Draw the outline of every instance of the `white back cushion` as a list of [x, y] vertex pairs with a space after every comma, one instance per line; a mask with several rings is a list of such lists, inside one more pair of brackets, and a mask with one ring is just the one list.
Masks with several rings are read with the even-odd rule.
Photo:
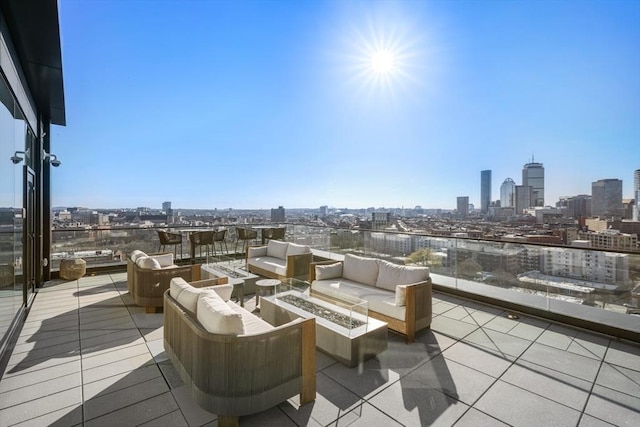
[[207, 331], [218, 334], [227, 335], [240, 335], [244, 334], [244, 326], [241, 314], [234, 311], [214, 290], [203, 290], [199, 296], [197, 306], [197, 319]]
[[276, 240], [269, 240], [267, 247], [267, 256], [272, 257], [283, 259], [286, 259], [287, 250], [289, 245], [287, 242], [283, 242]]
[[429, 278], [429, 267], [424, 267], [404, 266], [398, 265], [385, 261], [381, 260], [380, 264], [378, 277], [375, 286], [384, 289], [395, 291], [396, 286], [416, 283], [424, 281]]
[[149, 256], [151, 257], [158, 261], [161, 267], [166, 267], [174, 265], [174, 258], [173, 253], [168, 253], [164, 254], [153, 255]]
[[160, 269], [162, 268], [159, 262], [155, 259], [151, 257], [147, 256], [140, 256], [136, 261], [136, 265], [141, 268], [148, 269]]
[[267, 256], [267, 246], [258, 246], [256, 247], [249, 247], [248, 250], [247, 258], [254, 258]]
[[143, 256], [147, 256], [147, 254], [140, 250], [135, 250], [131, 253], [130, 257], [131, 261], [135, 263], [139, 257]]
[[302, 245], [293, 243], [288, 243], [288, 247], [287, 249], [286, 256], [303, 254], [311, 252], [310, 247], [306, 245]]
[[197, 305], [198, 297], [201, 292], [201, 289], [193, 287], [182, 278], [178, 277], [176, 278], [172, 278], [170, 282], [170, 293], [173, 298], [188, 311], [195, 314], [197, 309]]
[[343, 270], [343, 277], [349, 280], [373, 286], [375, 285], [378, 274], [378, 259], [361, 257], [349, 254], [347, 254], [344, 259]]
[[325, 265], [315, 265], [316, 280], [325, 280], [342, 277], [343, 273], [343, 267], [341, 262]]

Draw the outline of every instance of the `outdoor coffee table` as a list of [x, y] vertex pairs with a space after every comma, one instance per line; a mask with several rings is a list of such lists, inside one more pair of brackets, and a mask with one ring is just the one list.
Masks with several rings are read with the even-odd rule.
[[255, 282], [256, 287], [256, 308], [259, 304], [260, 296], [264, 296], [268, 292], [270, 294], [274, 294], [277, 286], [281, 284], [281, 281], [276, 279], [262, 279]]
[[353, 297], [343, 301], [336, 299], [332, 302], [309, 296], [307, 292], [294, 289], [284, 284], [279, 287], [284, 291], [262, 298], [260, 310], [262, 319], [275, 326], [279, 326], [297, 318], [305, 318], [316, 317], [316, 347], [333, 358], [350, 367], [356, 366], [367, 359], [375, 356], [387, 348], [388, 323], [368, 316], [367, 302]]
[[201, 275], [202, 279], [206, 279], [222, 277], [228, 277], [228, 283], [233, 285], [233, 291], [241, 306], [244, 307], [244, 293], [252, 293], [253, 285], [258, 276], [226, 263], [210, 263], [201, 265]]

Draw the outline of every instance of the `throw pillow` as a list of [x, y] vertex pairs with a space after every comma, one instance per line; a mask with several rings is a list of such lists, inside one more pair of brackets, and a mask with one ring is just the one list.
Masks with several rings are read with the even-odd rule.
[[287, 250], [289, 245], [287, 242], [283, 242], [276, 240], [269, 240], [267, 247], [267, 256], [281, 259], [285, 260], [286, 258]]
[[197, 306], [197, 319], [208, 332], [224, 335], [240, 335], [244, 334], [244, 326], [241, 315], [228, 306], [216, 292], [211, 290], [203, 290], [199, 296]]
[[158, 261], [161, 267], [165, 267], [172, 266], [174, 263], [173, 253], [167, 253], [165, 254], [151, 255], [151, 257]]
[[131, 253], [130, 257], [131, 261], [135, 263], [137, 260], [139, 258], [143, 256], [147, 256], [147, 254], [140, 250], [135, 250]]
[[316, 280], [327, 280], [342, 277], [343, 273], [343, 266], [341, 262], [336, 262], [336, 263], [325, 265], [315, 265]]
[[407, 305], [406, 304], [406, 286], [408, 285], [397, 285], [395, 289], [395, 305], [399, 307]]
[[373, 258], [368, 258], [347, 254], [344, 259], [343, 272], [343, 277], [349, 280], [373, 286], [375, 285], [378, 274], [378, 260]]
[[145, 257], [139, 257], [136, 262], [136, 265], [141, 268], [148, 269], [154, 269], [154, 270], [162, 268], [158, 261], [151, 257], [147, 256]]

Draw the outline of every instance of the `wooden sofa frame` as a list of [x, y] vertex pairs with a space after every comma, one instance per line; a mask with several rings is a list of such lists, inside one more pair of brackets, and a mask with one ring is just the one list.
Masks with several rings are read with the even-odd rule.
[[200, 265], [192, 265], [178, 266], [173, 268], [157, 270], [142, 268], [138, 266], [129, 258], [127, 261], [127, 284], [129, 292], [133, 299], [135, 304], [141, 306], [145, 307], [147, 313], [155, 313], [162, 309], [164, 303], [163, 298], [163, 294], [169, 287], [171, 279], [175, 277], [181, 277], [189, 282], [200, 280], [201, 276]]
[[[313, 253], [307, 253], [287, 256], [286, 265], [286, 273], [284, 276], [261, 268], [248, 263], [249, 257], [248, 259], [249, 246], [245, 253], [245, 262], [250, 273], [256, 274], [265, 277], [279, 280], [285, 282], [291, 278], [305, 279], [308, 275], [310, 270], [310, 265], [313, 258]], [[265, 245], [253, 245], [250, 247], [259, 247]]]
[[[428, 280], [406, 286], [406, 299], [405, 320], [400, 320], [369, 309], [368, 314], [372, 317], [388, 323], [388, 328], [404, 335], [405, 335], [407, 344], [415, 341], [416, 332], [430, 327], [432, 318], [432, 283], [430, 277]], [[309, 271], [309, 282], [311, 283], [316, 279], [315, 272], [315, 265], [324, 265], [333, 264], [338, 262], [343, 263], [343, 261], [334, 260], [330, 261], [313, 262]], [[311, 295], [322, 298], [322, 294], [316, 293], [311, 285]], [[369, 286], [365, 284], [361, 286]]]
[[[298, 319], [263, 333], [242, 336], [220, 335], [209, 332], [171, 296], [168, 289], [164, 295], [164, 348], [183, 381], [188, 387], [197, 404], [204, 409], [218, 415], [218, 426], [238, 426], [238, 417], [263, 411], [275, 406], [299, 393], [301, 406], [316, 399], [316, 364], [315, 319]], [[191, 285], [199, 286], [197, 281]]]

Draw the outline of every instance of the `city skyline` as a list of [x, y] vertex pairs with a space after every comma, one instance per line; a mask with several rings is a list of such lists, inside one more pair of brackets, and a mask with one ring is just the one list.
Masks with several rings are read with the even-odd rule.
[[166, 199], [183, 208], [232, 208], [315, 207], [328, 204], [344, 207], [394, 206], [455, 209], [458, 196], [468, 196], [470, 203], [480, 207], [480, 170], [492, 170], [491, 199], [495, 200], [504, 179], [513, 178], [519, 186], [522, 166], [534, 159], [545, 165], [545, 205], [554, 206], [559, 197], [590, 193], [592, 183], [602, 179], [622, 179], [624, 198], [633, 198], [633, 174], [640, 162], [640, 2], [549, 1], [493, 2], [298, 2], [160, 2], [87, 2], [60, 0], [67, 127], [52, 127], [52, 150], [64, 164], [52, 171], [53, 205], [108, 207], [160, 206]]

